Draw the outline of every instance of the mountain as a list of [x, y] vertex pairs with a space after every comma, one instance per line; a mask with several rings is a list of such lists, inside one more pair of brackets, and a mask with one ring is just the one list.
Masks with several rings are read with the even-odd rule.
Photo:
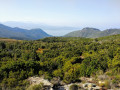
[[109, 29], [102, 31], [98, 30], [100, 29], [85, 27], [87, 28], [84, 28], [81, 30], [71, 32], [65, 35], [65, 37], [81, 37], [94, 38], [105, 36], [113, 35], [118, 34], [120, 34], [120, 29]]
[[99, 37], [103, 36], [107, 36], [112, 35], [120, 34], [120, 29], [108, 29], [103, 31], [100, 32], [100, 34], [99, 32], [97, 36]]
[[41, 29], [37, 28], [39, 29], [32, 29], [30, 30], [19, 28], [18, 27], [12, 28], [2, 24], [0, 24], [0, 37], [13, 38], [14, 39], [27, 40], [34, 40], [46, 37], [50, 37], [52, 36], [48, 34]]
[[41, 28], [42, 29], [51, 35], [57, 36], [61, 36], [66, 34], [75, 30], [79, 30], [81, 28], [77, 27], [65, 26], [59, 26], [55, 25], [54, 27], [54, 25], [50, 25], [38, 22], [30, 22], [24, 21], [26, 22], [14, 21], [8, 21], [6, 22], [2, 22], [3, 24], [11, 27], [18, 27], [26, 29]]

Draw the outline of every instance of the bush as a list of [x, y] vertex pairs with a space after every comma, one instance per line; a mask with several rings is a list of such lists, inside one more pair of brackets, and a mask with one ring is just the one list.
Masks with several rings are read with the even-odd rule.
[[115, 76], [114, 80], [112, 80], [113, 85], [114, 84], [118, 84], [120, 81], [120, 75], [119, 74]]
[[42, 76], [44, 73], [41, 69], [39, 72], [39, 76]]
[[110, 81], [106, 80], [105, 83], [105, 87], [109, 89], [111, 88], [110, 83]]
[[0, 85], [0, 90], [2, 90], [2, 87]]
[[110, 83], [110, 81], [106, 80], [105, 79], [104, 83], [99, 84], [99, 86], [108, 88], [109, 90], [111, 88]]
[[74, 84], [70, 86], [70, 90], [78, 90], [78, 85]]

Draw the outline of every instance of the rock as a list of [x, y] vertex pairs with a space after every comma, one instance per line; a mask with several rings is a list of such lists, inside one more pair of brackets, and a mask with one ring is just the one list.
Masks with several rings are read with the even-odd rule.
[[29, 77], [28, 80], [30, 83], [31, 84], [38, 84], [43, 83], [44, 85], [53, 87], [53, 84], [51, 83], [47, 80], [46, 80], [42, 77]]
[[87, 82], [92, 82], [93, 80], [93, 78], [81, 77], [80, 80]]
[[60, 84], [60, 78], [55, 78], [57, 77], [53, 78], [50, 82], [53, 84]]
[[109, 79], [109, 76], [107, 75], [99, 75], [98, 78], [100, 80], [104, 80]]
[[60, 85], [64, 85], [63, 86], [67, 84], [63, 81], [60, 81]]
[[105, 81], [100, 81], [97, 83], [101, 84], [105, 84]]
[[83, 86], [84, 89], [93, 90], [97, 90], [101, 88], [102, 87], [100, 87], [93, 83], [87, 83], [83, 84]]

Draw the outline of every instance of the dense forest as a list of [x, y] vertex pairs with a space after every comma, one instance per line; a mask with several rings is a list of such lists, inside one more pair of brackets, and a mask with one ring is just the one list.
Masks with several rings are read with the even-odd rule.
[[14, 90], [21, 90], [19, 89], [24, 90], [27, 85], [29, 85], [29, 83], [26, 79], [31, 76], [40, 76], [44, 75], [46, 79], [50, 80], [54, 77], [58, 77], [63, 81], [66, 83], [76, 82], [79, 78], [83, 76], [88, 77], [96, 75], [99, 71], [101, 71], [112, 77], [114, 77], [114, 83], [119, 83], [120, 81], [120, 76], [119, 79], [120, 73], [120, 35], [114, 35], [110, 36], [92, 39], [88, 38], [72, 37], [50, 37], [38, 40], [29, 41], [21, 40], [11, 40], [5, 41], [0, 39], [0, 89], [4, 88], [8, 88]]

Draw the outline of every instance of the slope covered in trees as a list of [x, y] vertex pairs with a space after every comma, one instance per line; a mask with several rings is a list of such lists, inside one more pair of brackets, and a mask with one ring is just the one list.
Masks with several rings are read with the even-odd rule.
[[65, 37], [81, 37], [94, 38], [106, 36], [113, 35], [120, 34], [120, 29], [109, 29], [102, 31], [98, 30], [100, 29], [92, 28], [87, 28], [89, 27], [85, 28], [84, 28], [81, 30], [71, 32], [65, 35]]
[[[114, 76], [120, 75], [120, 35], [112, 35], [114, 36], [110, 36], [93, 39], [75, 37], [77, 38], [67, 37], [52, 37], [38, 40], [34, 41], [8, 41], [0, 40], [0, 88], [8, 89], [8, 88], [13, 90], [19, 88], [23, 89], [24, 90], [28, 83], [26, 80], [28, 77], [37, 75], [40, 76], [44, 75], [45, 77], [46, 78], [50, 80], [54, 77], [58, 77], [63, 81], [66, 83], [76, 82], [81, 76], [89, 77], [96, 74], [96, 72], [101, 71], [105, 73], [110, 76]], [[116, 83], [120, 81], [119, 78]]]
[[33, 29], [29, 30], [16, 27], [14, 28], [9, 27], [2, 24], [0, 24], [0, 37], [16, 39], [21, 40], [34, 40], [47, 37], [51, 37], [52, 36], [48, 34], [41, 29]]

